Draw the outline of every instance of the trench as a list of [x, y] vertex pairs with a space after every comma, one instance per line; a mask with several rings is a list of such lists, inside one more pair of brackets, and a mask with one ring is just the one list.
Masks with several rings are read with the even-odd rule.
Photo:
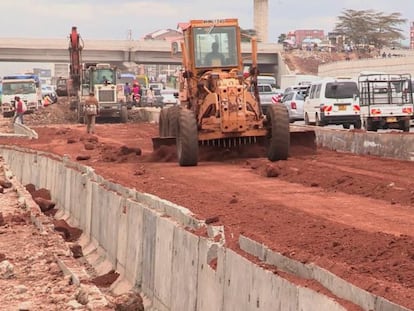
[[[85, 257], [100, 275], [114, 270], [121, 276], [111, 285], [111, 291], [117, 295], [131, 289], [138, 291], [151, 302], [148, 310], [347, 310], [346, 303], [358, 306], [363, 310], [409, 310], [358, 288], [329, 272], [312, 264], [303, 264], [268, 249], [263, 245], [242, 236], [239, 241], [241, 250], [247, 255], [243, 255], [225, 247], [225, 228], [213, 226], [195, 218], [190, 210], [152, 195], [140, 192], [106, 180], [91, 168], [72, 161], [65, 157], [18, 147], [2, 146], [0, 150], [5, 161], [21, 184], [32, 184], [38, 189], [42, 188], [49, 189], [58, 211], [55, 217], [64, 220], [72, 226], [81, 229], [83, 233], [79, 241]], [[300, 284], [273, 272], [275, 268], [295, 277], [316, 282], [326, 290], [313, 289]], [[256, 260], [248, 260], [253, 255]]]
[[[63, 219], [72, 226], [78, 228], [83, 232], [79, 242], [85, 257], [100, 276], [114, 270], [120, 275], [110, 288], [113, 293], [120, 294], [131, 289], [135, 290], [150, 301], [148, 310], [329, 310], [347, 310], [346, 306], [350, 304], [364, 310], [409, 310], [351, 284], [329, 272], [312, 264], [303, 264], [270, 250], [266, 246], [241, 236], [239, 242], [243, 255], [225, 247], [225, 228], [212, 226], [205, 220], [196, 219], [190, 210], [152, 195], [140, 192], [106, 180], [91, 168], [56, 155], [14, 146], [0, 146], [0, 152], [5, 161], [21, 184], [33, 184], [37, 189], [44, 188], [49, 190], [58, 210], [56, 219]], [[329, 129], [315, 128], [316, 141], [319, 146], [335, 150], [410, 160], [414, 154], [414, 135], [380, 135], [373, 133], [335, 130], [335, 136]], [[307, 287], [273, 272], [276, 269], [301, 280], [309, 280], [317, 283], [319, 288]], [[38, 134], [24, 126], [17, 125], [14, 132], [36, 139]]]

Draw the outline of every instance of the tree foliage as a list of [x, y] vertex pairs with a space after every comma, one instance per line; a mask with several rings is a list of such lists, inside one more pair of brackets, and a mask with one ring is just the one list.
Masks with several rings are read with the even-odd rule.
[[241, 37], [242, 35], [241, 41], [244, 42], [249, 42], [251, 37], [257, 36], [257, 34], [256, 30], [252, 29], [241, 29]]
[[279, 35], [278, 39], [278, 43], [281, 44], [285, 41], [283, 40], [286, 40], [287, 37], [286, 34], [283, 33]]
[[406, 23], [406, 19], [401, 18], [401, 13], [393, 13], [388, 15], [382, 12], [377, 12], [373, 10], [362, 10], [360, 11], [349, 9], [342, 12], [342, 15], [338, 16], [339, 22], [336, 23], [335, 31], [342, 35], [346, 38], [346, 42], [358, 46], [364, 46], [373, 45], [380, 49], [385, 46], [391, 46], [397, 44], [400, 39], [404, 39], [403, 31], [397, 26]]

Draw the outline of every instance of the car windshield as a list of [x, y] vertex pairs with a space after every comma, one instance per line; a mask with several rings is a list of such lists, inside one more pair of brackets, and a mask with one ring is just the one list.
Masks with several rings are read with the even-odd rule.
[[36, 93], [36, 87], [34, 82], [14, 82], [4, 83], [3, 81], [3, 94], [7, 95], [22, 94], [27, 94]]

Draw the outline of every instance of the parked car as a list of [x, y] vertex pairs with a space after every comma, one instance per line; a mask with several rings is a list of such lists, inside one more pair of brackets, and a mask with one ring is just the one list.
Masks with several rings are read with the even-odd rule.
[[56, 85], [56, 92], [58, 96], [68, 96], [67, 85], [67, 81], [68, 79], [63, 77], [59, 77], [57, 80]]
[[52, 101], [52, 103], [56, 103], [58, 100], [58, 96], [53, 86], [51, 85], [42, 85], [41, 88], [42, 94], [42, 98], [49, 96], [49, 97]]
[[153, 90], [158, 92], [159, 91], [163, 90], [164, 88], [165, 90], [165, 87], [163, 83], [159, 82], [150, 82], [148, 86], [148, 87], [152, 87]]
[[[154, 97], [155, 95], [154, 101], [152, 104], [152, 106], [157, 107], [162, 107], [162, 100], [161, 89], [154, 89], [153, 87]], [[142, 89], [142, 91], [143, 95], [141, 97], [140, 106], [144, 106], [142, 107], [148, 106], [150, 105], [147, 100], [147, 94], [146, 96], [147, 90], [148, 89]]]
[[177, 90], [171, 89], [163, 89], [162, 91], [161, 89], [162, 102], [163, 106], [168, 105], [177, 105], [178, 103], [178, 94]]
[[304, 119], [306, 125], [324, 126], [330, 124], [341, 125], [348, 130], [352, 124], [355, 129], [361, 129], [361, 110], [358, 97], [359, 93], [358, 84], [354, 79], [342, 77], [343, 78], [326, 78], [312, 83], [308, 95], [305, 100], [304, 107]]
[[[272, 105], [277, 103], [277, 98], [279, 93], [275, 91], [275, 89], [269, 84], [258, 84], [258, 89], [261, 107], [264, 114], [266, 114], [266, 113], [268, 106]], [[253, 92], [253, 91], [254, 90], [250, 91]]]
[[290, 91], [286, 93], [285, 93], [281, 101], [282, 104], [285, 105], [288, 110], [289, 114], [289, 120], [292, 124], [295, 121], [299, 121], [304, 119], [304, 113], [303, 111], [305, 98], [301, 91]]

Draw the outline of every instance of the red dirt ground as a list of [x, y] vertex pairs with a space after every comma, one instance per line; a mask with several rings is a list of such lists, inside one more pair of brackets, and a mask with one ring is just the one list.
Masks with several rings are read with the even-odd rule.
[[272, 163], [263, 157], [238, 157], [229, 152], [202, 153], [198, 167], [179, 167], [175, 160], [174, 147], [165, 147], [153, 153], [151, 138], [157, 134], [157, 125], [145, 123], [125, 124], [98, 124], [95, 136], [86, 135], [84, 126], [72, 125], [33, 127], [39, 134], [39, 140], [1, 139], [0, 144], [13, 144], [70, 156], [74, 161], [79, 155], [91, 157], [81, 163], [94, 167], [97, 172], [108, 179], [140, 191], [151, 193], [186, 207], [201, 219], [216, 218], [215, 224], [224, 224], [227, 246], [240, 252], [237, 242], [240, 234], [250, 237], [287, 256], [303, 262], [314, 262], [362, 288], [414, 310], [414, 175], [414, 163], [334, 152], [320, 149], [315, 152], [299, 148], [293, 150], [292, 155], [288, 160]]

